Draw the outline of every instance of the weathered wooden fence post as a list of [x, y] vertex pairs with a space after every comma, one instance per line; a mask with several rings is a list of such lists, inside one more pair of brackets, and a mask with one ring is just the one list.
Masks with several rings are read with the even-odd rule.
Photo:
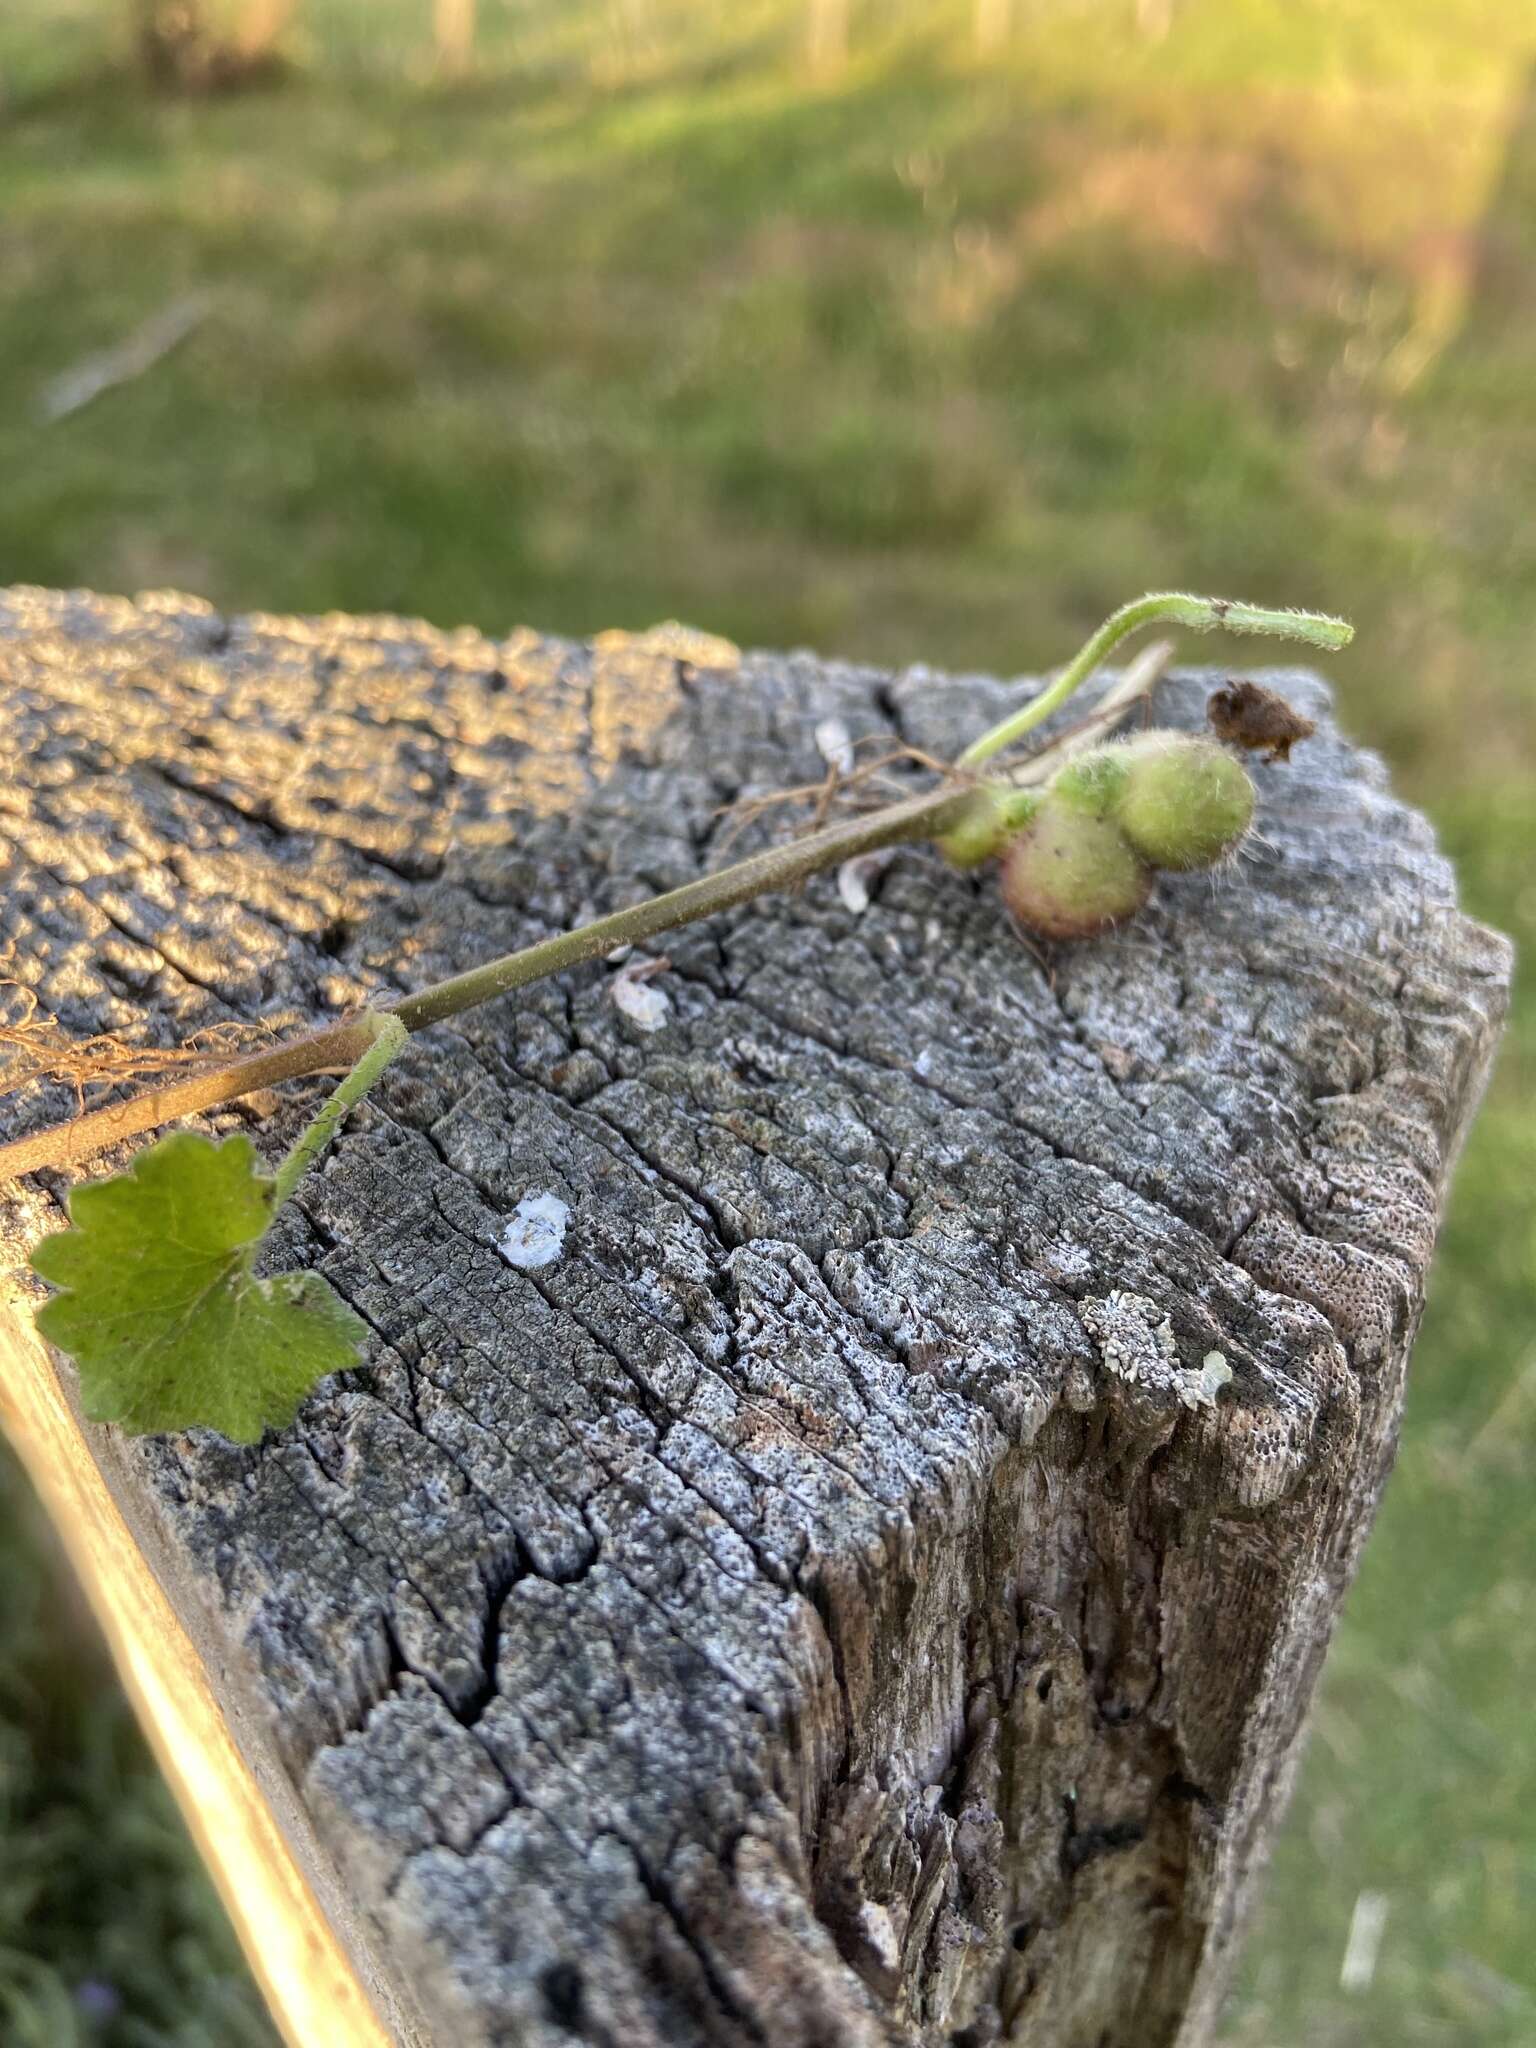
[[[654, 1031], [609, 1000], [612, 969], [586, 969], [413, 1042], [302, 1195], [283, 1250], [321, 1266], [377, 1333], [366, 1368], [321, 1388], [293, 1428], [244, 1451], [206, 1433], [136, 1441], [77, 1422], [70, 1382], [31, 1335], [26, 1251], [57, 1219], [57, 1176], [10, 1191], [4, 1414], [76, 1549], [293, 2040], [434, 2045], [1149, 2048], [1207, 2040], [1337, 1608], [1387, 1470], [1437, 1216], [1503, 1015], [1508, 951], [1462, 916], [1428, 830], [1329, 722], [1323, 685], [1293, 672], [1285, 685], [1322, 724], [1291, 766], [1262, 770], [1261, 830], [1236, 873], [1169, 883], [1135, 925], [1042, 963], [1015, 940], [989, 888], [903, 853], [859, 913], [829, 880], [677, 935]], [[678, 628], [581, 644], [372, 619], [221, 619], [188, 599], [0, 595], [0, 721], [14, 752], [0, 807], [6, 966], [67, 1029], [169, 1041], [218, 1020], [288, 1025], [439, 974], [700, 871], [730, 799], [814, 776], [823, 720], [954, 756], [1004, 686], [736, 651]], [[1164, 684], [1158, 715], [1198, 723], [1208, 678]], [[267, 1104], [261, 1142], [277, 1152], [305, 1111]], [[6, 1135], [69, 1107], [42, 1097], [8, 1112]]]

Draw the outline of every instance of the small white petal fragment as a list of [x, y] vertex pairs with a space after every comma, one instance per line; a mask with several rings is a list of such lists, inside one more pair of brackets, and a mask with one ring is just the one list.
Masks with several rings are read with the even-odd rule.
[[1340, 1987], [1347, 1992], [1358, 1994], [1369, 1990], [1373, 1980], [1389, 1910], [1389, 1897], [1377, 1891], [1365, 1890], [1358, 1895], [1352, 1913], [1340, 1975]]
[[1198, 1371], [1186, 1371], [1181, 1373], [1180, 1397], [1187, 1407], [1214, 1407], [1220, 1389], [1232, 1381], [1233, 1373], [1221, 1352], [1213, 1350], [1206, 1354]]
[[498, 1242], [499, 1248], [509, 1264], [520, 1270], [538, 1269], [549, 1265], [561, 1255], [570, 1214], [568, 1206], [556, 1196], [546, 1191], [523, 1196]]
[[666, 958], [650, 959], [641, 957], [630, 960], [613, 979], [608, 990], [610, 1001], [643, 1032], [651, 1033], [663, 1029], [672, 1008], [666, 992], [652, 985], [649, 978], [663, 971], [671, 964]]
[[893, 1919], [888, 1909], [882, 1905], [867, 1900], [861, 1905], [858, 1916], [859, 1925], [869, 1947], [888, 1970], [896, 1970], [900, 1961], [900, 1948]]
[[837, 888], [842, 901], [852, 915], [860, 916], [868, 909], [870, 902], [870, 884], [893, 857], [893, 850], [885, 849], [854, 857], [840, 866], [837, 873]]
[[854, 766], [854, 750], [849, 729], [840, 719], [830, 718], [822, 721], [816, 726], [814, 735], [816, 746], [824, 761], [841, 775], [851, 774]]

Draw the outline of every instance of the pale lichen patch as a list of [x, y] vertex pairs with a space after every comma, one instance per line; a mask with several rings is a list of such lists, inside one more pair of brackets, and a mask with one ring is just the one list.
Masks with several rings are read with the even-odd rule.
[[1146, 1386], [1166, 1386], [1177, 1365], [1177, 1348], [1168, 1314], [1149, 1298], [1125, 1289], [1114, 1289], [1104, 1298], [1084, 1301], [1078, 1313], [1097, 1344], [1106, 1369], [1129, 1381]]
[[1078, 1313], [1097, 1345], [1105, 1368], [1135, 1386], [1173, 1393], [1186, 1408], [1214, 1407], [1220, 1388], [1232, 1380], [1232, 1370], [1221, 1351], [1208, 1351], [1198, 1369], [1180, 1365], [1170, 1316], [1149, 1297], [1118, 1288], [1105, 1297], [1084, 1302]]
[[1185, 1383], [1180, 1390], [1180, 1399], [1189, 1407], [1214, 1407], [1221, 1388], [1231, 1382], [1234, 1375], [1222, 1352], [1214, 1350], [1206, 1353], [1199, 1371], [1183, 1372], [1181, 1377]]

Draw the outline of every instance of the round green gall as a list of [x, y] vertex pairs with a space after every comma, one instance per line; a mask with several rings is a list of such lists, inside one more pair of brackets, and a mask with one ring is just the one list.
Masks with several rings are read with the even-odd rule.
[[1046, 938], [1067, 940], [1092, 937], [1138, 912], [1150, 894], [1153, 876], [1114, 821], [1098, 818], [1051, 792], [1042, 803], [1031, 823], [1015, 838], [1004, 857], [1000, 879], [1003, 896], [1013, 914], [1026, 927]]
[[1151, 732], [1133, 739], [1118, 749], [1126, 767], [1126, 780], [1115, 814], [1118, 825], [1139, 855], [1154, 867], [1181, 871], [1209, 867], [1236, 847], [1252, 823], [1255, 789], [1244, 767], [1215, 741], [1193, 734]]

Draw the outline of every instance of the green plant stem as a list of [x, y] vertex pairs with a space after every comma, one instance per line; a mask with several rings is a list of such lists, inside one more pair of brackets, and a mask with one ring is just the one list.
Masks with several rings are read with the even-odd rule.
[[1126, 604], [1106, 619], [1052, 683], [1040, 695], [980, 736], [960, 757], [957, 767], [973, 770], [1034, 728], [1062, 706], [1126, 636], [1154, 622], [1175, 624], [1197, 632], [1220, 628], [1235, 632], [1293, 638], [1333, 651], [1348, 645], [1353, 629], [1344, 621], [1321, 614], [1263, 608], [1229, 600], [1178, 593], [1153, 593]]
[[[380, 1044], [380, 1019], [391, 1018], [410, 1034], [528, 983], [780, 889], [869, 851], [937, 836], [952, 827], [977, 798], [976, 788], [949, 785], [757, 854], [682, 887], [487, 963], [405, 998], [393, 1006], [366, 1011], [279, 1045], [187, 1077], [0, 1147], [0, 1179], [76, 1162], [127, 1138], [289, 1080], [366, 1061]], [[340, 1115], [370, 1084], [372, 1075], [341, 1103]], [[338, 1103], [356, 1078], [353, 1072], [331, 1100]], [[380, 1069], [394, 1053], [386, 1050], [378, 1060]]]
[[[80, 1160], [126, 1138], [300, 1076], [362, 1064], [367, 1078], [349, 1075], [281, 1170], [287, 1189], [397, 1048], [382, 1051], [379, 1018], [390, 1015], [410, 1034], [533, 981], [780, 889], [851, 858], [899, 843], [945, 837], [975, 808], [1018, 793], [949, 782], [930, 792], [749, 857], [719, 872], [438, 983], [389, 1007], [367, 1011], [261, 1052], [186, 1077], [0, 1147], [0, 1179]], [[1160, 592], [1135, 600], [1109, 616], [1047, 690], [975, 741], [956, 763], [958, 771], [972, 770], [1050, 716], [1129, 633], [1158, 620], [1201, 631], [1216, 629], [1295, 638], [1336, 650], [1353, 636], [1347, 623], [1324, 615], [1267, 609], [1228, 600]]]
[[364, 1020], [373, 1028], [373, 1041], [281, 1161], [274, 1179], [276, 1205], [280, 1207], [292, 1194], [300, 1179], [328, 1142], [347, 1112], [367, 1093], [387, 1065], [405, 1044], [408, 1033], [397, 1012], [364, 1012]]
[[415, 1031], [503, 993], [628, 944], [634, 944], [767, 893], [792, 886], [811, 875], [858, 855], [908, 841], [929, 839], [947, 828], [973, 802], [973, 791], [950, 787], [933, 791], [763, 852], [667, 893], [447, 980], [401, 1001], [395, 1009], [408, 1031]]

